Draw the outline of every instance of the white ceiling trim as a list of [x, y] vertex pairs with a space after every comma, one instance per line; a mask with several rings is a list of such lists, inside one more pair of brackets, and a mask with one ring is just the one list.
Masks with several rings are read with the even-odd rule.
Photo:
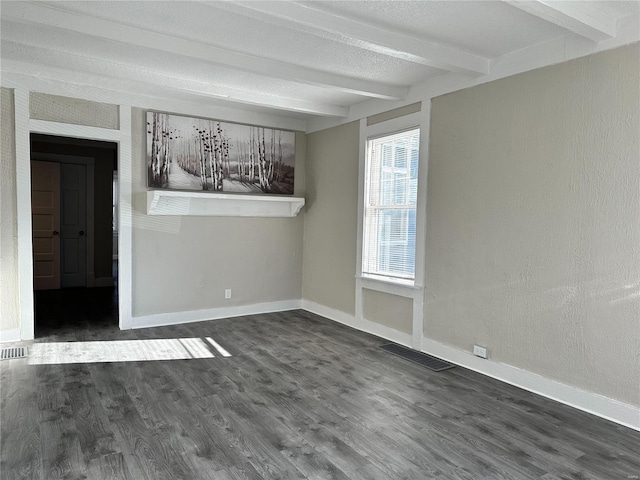
[[403, 99], [408, 91], [407, 87], [388, 85], [310, 69], [278, 61], [236, 52], [211, 45], [153, 32], [111, 21], [63, 11], [45, 6], [26, 3], [11, 2], [2, 4], [2, 16], [15, 21], [40, 24], [101, 38], [172, 53], [269, 77], [335, 89], [343, 92], [361, 95], [366, 97], [393, 100]]
[[431, 67], [478, 76], [489, 73], [489, 59], [454, 47], [430, 42], [389, 30], [373, 24], [347, 18], [320, 10], [295, 2], [227, 2], [205, 1], [204, 3], [216, 8], [276, 24], [355, 47], [407, 61]]
[[535, 0], [503, 0], [507, 3], [523, 11], [566, 29], [581, 36], [597, 42], [616, 37], [616, 18], [611, 17], [595, 7], [589, 2], [579, 1], [565, 2]]
[[183, 115], [217, 119], [234, 122], [298, 131], [306, 131], [306, 120], [266, 113], [244, 110], [239, 105], [235, 108], [222, 104], [218, 99], [208, 103], [179, 99], [175, 97], [146, 94], [129, 90], [115, 90], [113, 84], [109, 86], [96, 86], [70, 83], [64, 79], [54, 79], [40, 78], [29, 73], [16, 73], [3, 71], [0, 84], [3, 88], [16, 89], [23, 89], [29, 91], [118, 105], [127, 105], [143, 109], [147, 109]]
[[[640, 12], [626, 4], [611, 8], [605, 3], [577, 2], [528, 2], [547, 13], [527, 14], [522, 2], [502, 0], [510, 3], [510, 15], [528, 25], [536, 25], [542, 29], [562, 25], [565, 35], [553, 28], [554, 38], [510, 51], [495, 58], [479, 57], [490, 73], [470, 75], [468, 70], [452, 67], [442, 75], [425, 74], [423, 80], [410, 86], [400, 86], [411, 82], [376, 81], [366, 76], [366, 71], [337, 62], [332, 70], [330, 59], [324, 62], [328, 71], [317, 71], [315, 66], [306, 62], [271, 60], [263, 45], [253, 49], [250, 41], [234, 43], [233, 38], [254, 23], [246, 18], [262, 21], [261, 32], [282, 30], [280, 40], [297, 38], [291, 31], [305, 33], [302, 50], [357, 54], [383, 66], [395, 65], [401, 77], [405, 69], [416, 74], [416, 63], [397, 61], [408, 49], [399, 44], [389, 47], [376, 35], [390, 33], [392, 42], [399, 37], [424, 44], [428, 37], [414, 38], [390, 27], [379, 29], [373, 21], [359, 21], [360, 16], [333, 13], [331, 3], [312, 3], [313, 7], [290, 1], [294, 13], [280, 12], [285, 3], [202, 2], [233, 24], [222, 39], [228, 47], [220, 47], [206, 29], [194, 33], [194, 41], [178, 37], [159, 26], [155, 32], [124, 24], [129, 19], [125, 1], [119, 15], [112, 20], [94, 17], [89, 4], [83, 6], [84, 14], [74, 13], [53, 2], [1, 2], [3, 29], [2, 38], [2, 86], [112, 103], [213, 118], [313, 132], [419, 101], [426, 103], [435, 96], [518, 73], [613, 48], [640, 40]], [[446, 55], [447, 48], [467, 54], [451, 40], [436, 51], [452, 64], [451, 57]], [[274, 78], [286, 80], [291, 88], [270, 88]], [[226, 69], [216, 85], [216, 68], [219, 64]], [[246, 55], [232, 49], [241, 44], [251, 53]], [[173, 68], [169, 59], [164, 65], [162, 58], [171, 58], [184, 68]], [[363, 30], [340, 32], [354, 24]], [[188, 26], [189, 16], [187, 11], [180, 20]], [[117, 51], [127, 48], [132, 49], [120, 58]], [[194, 9], [200, 15], [208, 15], [202, 8]], [[297, 99], [301, 100], [297, 109], [291, 106]], [[255, 82], [245, 83], [244, 78], [254, 78]], [[214, 9], [229, 10], [225, 15]], [[137, 15], [145, 9], [132, 9]], [[486, 9], [495, 8], [487, 1]], [[434, 14], [444, 14], [434, 7]], [[366, 100], [360, 102], [354, 93]], [[237, 90], [241, 98], [233, 98]], [[331, 18], [331, 25], [322, 24]], [[371, 54], [379, 50], [385, 54]]]
[[630, 44], [640, 42], [640, 15], [634, 15], [622, 19], [618, 24], [618, 32], [615, 38], [596, 43], [574, 33], [539, 44], [533, 45], [525, 49], [498, 57], [493, 62], [491, 74], [474, 78], [453, 72], [433, 78], [411, 87], [406, 99], [395, 102], [384, 102], [374, 99], [351, 106], [348, 117], [342, 118], [317, 117], [308, 119], [306, 134], [330, 128], [417, 102], [421, 100], [424, 112], [433, 98], [460, 90], [536, 69], [556, 64]]
[[[119, 64], [42, 48], [19, 46], [28, 50], [30, 63], [4, 58], [2, 64], [2, 72], [23, 73], [30, 73], [41, 78], [56, 79], [65, 79], [73, 83], [83, 83], [95, 86], [107, 86], [115, 80], [129, 86], [133, 82], [139, 87], [145, 86], [146, 90], [151, 92], [159, 86], [170, 91], [185, 92], [207, 98], [214, 97], [244, 104], [264, 106], [289, 111], [294, 111], [323, 116], [345, 117], [349, 110], [345, 107], [277, 96], [272, 94], [234, 89], [172, 75], [168, 75], [123, 64]], [[65, 65], [64, 69], [50, 65], [52, 58]], [[12, 42], [5, 42], [4, 49], [12, 49]]]

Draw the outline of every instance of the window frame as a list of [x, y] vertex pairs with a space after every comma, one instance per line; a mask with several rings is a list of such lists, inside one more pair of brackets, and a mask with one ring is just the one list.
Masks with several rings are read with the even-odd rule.
[[[358, 253], [357, 277], [380, 282], [408, 286], [415, 286], [418, 272], [418, 245], [417, 241], [418, 233], [419, 190], [422, 153], [421, 149], [423, 134], [419, 112], [371, 126], [366, 126], [364, 136], [361, 127], [361, 154], [360, 179], [361, 195], [359, 196]], [[369, 203], [372, 170], [368, 167], [371, 161], [369, 145], [371, 141], [408, 132], [418, 130], [419, 137], [418, 150], [418, 162], [416, 204], [412, 206], [405, 206], [389, 207], [395, 211], [400, 210], [414, 211], [416, 216], [416, 237], [414, 241], [414, 273], [413, 277], [398, 275], [389, 275], [382, 273], [365, 272], [364, 268], [366, 249], [365, 224], [367, 220], [366, 214]]]
[[[357, 236], [355, 266], [355, 307], [354, 324], [359, 328], [385, 337], [418, 350], [422, 348], [424, 321], [424, 284], [426, 267], [425, 263], [427, 210], [428, 151], [430, 124], [430, 102], [421, 102], [420, 111], [369, 125], [366, 117], [359, 120], [358, 174]], [[368, 138], [387, 134], [416, 127], [420, 128], [419, 158], [416, 211], [415, 275], [413, 283], [393, 278], [363, 276], [362, 271], [364, 200], [366, 143]], [[364, 297], [365, 289], [411, 299], [413, 307], [412, 334], [401, 332], [368, 320], [364, 316]]]

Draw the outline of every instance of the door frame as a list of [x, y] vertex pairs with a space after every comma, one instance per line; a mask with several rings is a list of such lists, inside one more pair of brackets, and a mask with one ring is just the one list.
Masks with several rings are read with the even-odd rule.
[[32, 237], [31, 212], [30, 133], [39, 133], [69, 137], [113, 142], [118, 144], [117, 156], [118, 160], [119, 202], [118, 211], [119, 233], [118, 241], [119, 261], [118, 296], [120, 329], [130, 329], [132, 316], [132, 196], [131, 189], [132, 171], [131, 136], [131, 106], [119, 105], [119, 130], [40, 120], [30, 119], [29, 90], [17, 88], [14, 91], [15, 113], [16, 190], [16, 196], [18, 247], [18, 280], [20, 324], [20, 340], [30, 340], [34, 338], [35, 326], [33, 280]]
[[95, 181], [95, 159], [92, 157], [79, 156], [64, 154], [55, 154], [36, 152], [31, 153], [31, 160], [54, 162], [55, 163], [79, 164], [87, 166], [86, 175], [86, 209], [87, 213], [86, 218], [86, 262], [85, 283], [87, 287], [95, 287], [95, 261], [94, 257], [95, 227], [94, 215], [89, 213], [94, 213], [95, 207], [94, 191]]

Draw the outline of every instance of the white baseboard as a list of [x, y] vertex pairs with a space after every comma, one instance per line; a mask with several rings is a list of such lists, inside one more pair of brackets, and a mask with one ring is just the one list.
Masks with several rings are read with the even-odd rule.
[[640, 431], [640, 408], [619, 401], [605, 396], [570, 386], [526, 370], [509, 365], [477, 357], [469, 352], [463, 351], [423, 337], [422, 342], [422, 351], [477, 372], [537, 394], [639, 431]]
[[94, 279], [94, 287], [110, 287], [114, 285], [113, 277], [98, 277]]
[[316, 314], [357, 329], [386, 339], [406, 346], [411, 346], [412, 335], [405, 333], [365, 319], [358, 321], [353, 315], [321, 305], [311, 301], [302, 299], [302, 309]]
[[[589, 413], [636, 430], [640, 431], [640, 408], [601, 395], [564, 384], [520, 368], [477, 357], [468, 352], [451, 347], [427, 338], [422, 337], [422, 351], [477, 372]], [[303, 299], [302, 304], [303, 309], [351, 327], [407, 346], [411, 346], [411, 336], [367, 320], [357, 321], [353, 315]]]
[[11, 342], [16, 342], [21, 340], [20, 329], [18, 328], [16, 329], [0, 330], [0, 343]]
[[132, 317], [132, 328], [134, 329], [173, 325], [226, 318], [241, 316], [292, 310], [301, 308], [301, 300], [298, 299], [294, 300], [288, 300], [262, 303], [249, 305], [228, 307], [169, 313], [155, 314], [144, 316]]

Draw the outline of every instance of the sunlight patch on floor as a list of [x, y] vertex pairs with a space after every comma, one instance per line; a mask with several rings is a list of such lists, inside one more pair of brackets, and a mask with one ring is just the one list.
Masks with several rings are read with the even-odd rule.
[[227, 350], [226, 350], [222, 347], [214, 340], [210, 337], [206, 337], [206, 339], [223, 357], [227, 357], [231, 356]]
[[[36, 343], [31, 346], [28, 359], [28, 364], [35, 365], [85, 363], [121, 362], [215, 358], [214, 354], [203, 340], [199, 338], [178, 338], [176, 339], [152, 339], [130, 340], [104, 341]], [[225, 357], [230, 356], [229, 353], [208, 337], [206, 338]]]

